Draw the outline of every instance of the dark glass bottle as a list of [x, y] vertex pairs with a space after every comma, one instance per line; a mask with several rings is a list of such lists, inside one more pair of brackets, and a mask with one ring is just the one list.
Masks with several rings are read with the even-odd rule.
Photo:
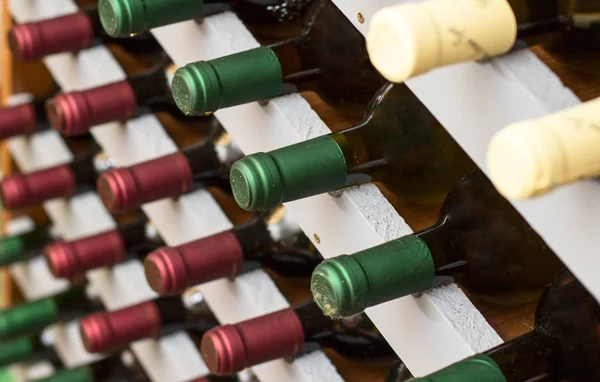
[[65, 136], [75, 136], [88, 133], [93, 126], [114, 121], [124, 121], [141, 115], [163, 111], [170, 113], [173, 117], [184, 121], [193, 119], [183, 115], [176, 106], [171, 96], [166, 69], [170, 62], [168, 58], [163, 57], [154, 67], [143, 73], [130, 76], [124, 80], [90, 89], [59, 94], [47, 101], [45, 107], [48, 120], [51, 126]]
[[49, 128], [49, 123], [46, 117], [44, 107], [45, 101], [59, 92], [58, 87], [55, 87], [39, 99], [35, 99], [31, 102], [21, 104], [0, 109], [0, 139], [6, 139], [17, 136], [31, 134], [35, 132], [44, 130]]
[[111, 170], [105, 173], [98, 179], [97, 188], [100, 197], [107, 208], [114, 213], [124, 213], [135, 209], [143, 204], [170, 197], [177, 197], [187, 192], [200, 188], [216, 186], [229, 190], [228, 174], [230, 155], [234, 158], [240, 157], [235, 154], [237, 150], [230, 140], [222, 139], [227, 134], [216, 133], [200, 144], [184, 149], [179, 152], [154, 159], [131, 166]]
[[197, 378], [188, 382], [259, 382], [254, 376], [248, 376], [244, 375], [240, 377], [237, 375], [226, 376], [212, 375], [213, 374], [206, 376]]
[[54, 276], [71, 279], [75, 276], [97, 268], [114, 265], [134, 258], [143, 259], [151, 251], [164, 245], [164, 243], [149, 223], [144, 219], [140, 219], [134, 222], [119, 225], [116, 229], [68, 242], [64, 241], [56, 241], [44, 247], [44, 255], [51, 271]]
[[24, 174], [17, 174], [8, 176], [0, 181], [0, 198], [4, 207], [8, 209], [18, 209], [32, 206], [54, 198], [67, 197], [92, 189], [99, 174], [112, 166], [111, 161], [102, 154], [99, 148], [91, 138], [84, 141], [74, 143], [73, 151], [75, 156], [74, 160], [66, 164]]
[[316, 268], [312, 278], [312, 291], [318, 304], [332, 317], [346, 316], [361, 312], [368, 307], [403, 296], [419, 292], [454, 279], [471, 292], [485, 299], [503, 303], [523, 303], [536, 299], [552, 276], [563, 267], [561, 262], [512, 206], [496, 191], [491, 183], [479, 169], [462, 179], [449, 194], [444, 203], [439, 221], [430, 228], [351, 255], [342, 255], [325, 261]]
[[70, 289], [57, 295], [33, 301], [23, 303], [0, 311], [0, 340], [14, 339], [22, 336], [35, 335], [51, 324], [72, 319], [84, 313], [92, 311], [97, 308], [98, 303], [87, 297], [86, 291], [84, 286], [75, 286]]
[[80, 330], [86, 350], [93, 353], [102, 353], [126, 347], [133, 342], [148, 338], [153, 338], [179, 331], [185, 330], [199, 340], [205, 332], [219, 324], [198, 292], [188, 296], [180, 295], [162, 297], [110, 312], [95, 313], [84, 318], [80, 321]]
[[569, 271], [565, 270], [556, 276], [546, 289], [537, 307], [534, 330], [485, 352], [458, 362], [426, 377], [414, 381], [458, 381], [469, 382], [490, 381], [515, 382], [540, 380], [585, 382], [600, 381], [600, 330], [600, 307], [595, 299]]
[[245, 157], [232, 166], [230, 177], [233, 193], [239, 206], [248, 210], [264, 210], [282, 203], [368, 182], [381, 182], [392, 192], [412, 202], [425, 205], [439, 206], [451, 188], [466, 174], [476, 166], [435, 118], [406, 86], [387, 84], [377, 94], [362, 122], [350, 128], [266, 153], [256, 153]]
[[19, 60], [36, 60], [53, 54], [84, 49], [99, 43], [115, 44], [135, 55], [156, 55], [163, 51], [159, 43], [148, 33], [140, 35], [133, 39], [116, 39], [106, 34], [102, 28], [97, 6], [89, 6], [73, 14], [14, 26], [8, 33], [8, 41], [12, 54]]
[[125, 381], [130, 382], [148, 382], [150, 381], [140, 366], [134, 360], [131, 364], [123, 361], [122, 357], [116, 355], [82, 366], [70, 369], [64, 369], [60, 370], [48, 377], [32, 380], [30, 382], [121, 382]]
[[428, 0], [420, 4], [406, 3], [382, 9], [373, 16], [367, 38], [368, 50], [373, 63], [389, 81], [402, 82], [409, 78], [436, 68], [461, 62], [486, 59], [529, 46], [553, 42], [564, 35], [575, 44], [581, 42], [590, 48], [597, 47], [600, 42], [600, 4], [594, 0], [519, 0], [475, 2], [465, 1], [454, 3], [437, 0]]
[[16, 235], [0, 238], [0, 266], [6, 266], [18, 262], [27, 260], [40, 255], [44, 245], [56, 239], [56, 234], [53, 227], [48, 221], [42, 225], [36, 226], [31, 230]]
[[256, 218], [252, 221], [224, 232], [175, 247], [160, 248], [147, 256], [145, 262], [146, 279], [153, 290], [160, 294], [180, 293], [188, 287], [226, 277], [232, 278], [241, 273], [264, 266], [288, 277], [309, 276], [312, 270], [323, 260], [310, 241], [297, 226], [290, 226], [278, 212], [269, 216]]
[[269, 24], [298, 19], [305, 9], [313, 0], [164, 0], [100, 0], [99, 5], [101, 22], [106, 32], [112, 36], [126, 37], [158, 27], [188, 20], [201, 18], [213, 14], [233, 9], [246, 21], [255, 24]]
[[223, 108], [255, 101], [259, 101], [291, 93], [310, 90], [316, 92], [326, 101], [336, 105], [339, 110], [352, 115], [362, 114], [369, 100], [384, 81], [369, 62], [364, 44], [364, 38], [330, 0], [318, 0], [311, 7], [305, 28], [301, 35], [285, 41], [208, 61], [194, 62], [178, 69], [172, 83], [173, 95], [178, 107], [187, 115], [203, 115]]
[[202, 338], [201, 353], [209, 370], [216, 374], [232, 374], [245, 368], [280, 358], [299, 356], [308, 351], [315, 350], [322, 346], [332, 348], [344, 357], [363, 361], [392, 356], [394, 353], [385, 340], [374, 328], [365, 315], [356, 316], [350, 320], [340, 320], [334, 321], [324, 316], [314, 302], [308, 301], [292, 307], [232, 325], [223, 325], [210, 330]]
[[56, 368], [62, 367], [62, 362], [52, 346], [43, 340], [42, 336], [37, 336], [33, 337], [24, 337], [13, 340], [3, 341], [0, 345], [0, 367], [4, 367], [16, 363], [28, 362], [31, 363], [42, 361], [48, 362]]
[[402, 382], [410, 380], [414, 377], [412, 375], [402, 360], [397, 360], [387, 374], [384, 382]]
[[[579, 29], [589, 32], [588, 37], [600, 38], [600, 4], [594, 0], [573, 0], [569, 1], [561, 0], [508, 0], [516, 18], [517, 24], [517, 40], [513, 49], [523, 47], [525, 43], [529, 46], [555, 41], [560, 34], [574, 32]], [[582, 38], [585, 34], [578, 33]]]

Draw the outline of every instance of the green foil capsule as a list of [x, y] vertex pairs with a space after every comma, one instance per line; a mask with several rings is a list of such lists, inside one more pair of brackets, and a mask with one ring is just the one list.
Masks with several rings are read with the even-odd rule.
[[48, 298], [19, 305], [12, 308], [0, 311], [0, 340], [3, 340], [37, 333], [58, 320], [58, 307], [56, 303], [53, 299]]
[[249, 155], [238, 161], [231, 167], [230, 180], [234, 197], [240, 207], [247, 210], [265, 210], [275, 207], [281, 203], [306, 197], [342, 188], [346, 185], [346, 162], [342, 151], [336, 141], [329, 136], [322, 136], [266, 153], [258, 153]]
[[0, 266], [11, 264], [17, 262], [21, 260], [23, 256], [23, 252], [24, 248], [22, 239], [19, 237], [9, 237], [0, 239]]
[[96, 382], [93, 372], [89, 367], [84, 366], [79, 368], [61, 370], [50, 376], [45, 378], [37, 379], [31, 382]]
[[335, 318], [345, 317], [360, 313], [368, 307], [397, 298], [424, 290], [431, 285], [435, 274], [435, 266], [430, 252], [425, 242], [412, 234], [351, 255], [343, 255], [324, 261], [314, 269], [311, 281], [311, 290], [316, 303], [326, 315]]
[[0, 345], [0, 367], [7, 366], [11, 364], [28, 360], [33, 354], [35, 350], [35, 345], [31, 339], [27, 338], [21, 338], [13, 341], [3, 342]]
[[172, 84], [173, 97], [180, 110], [187, 115], [203, 115], [223, 108], [274, 97], [283, 93], [283, 79], [281, 65], [275, 53], [269, 47], [261, 47], [208, 61], [201, 61], [188, 64], [176, 71]]
[[417, 378], [410, 380], [417, 382], [479, 382], [483, 381], [488, 382], [507, 382], [506, 378], [499, 367], [489, 356], [482, 354], [477, 355], [467, 358], [429, 375], [421, 378]]
[[146, 31], [153, 28], [183, 21], [202, 17], [203, 7], [203, 0], [99, 0], [98, 5], [99, 12], [102, 25], [107, 34], [114, 37], [128, 37], [132, 35]]

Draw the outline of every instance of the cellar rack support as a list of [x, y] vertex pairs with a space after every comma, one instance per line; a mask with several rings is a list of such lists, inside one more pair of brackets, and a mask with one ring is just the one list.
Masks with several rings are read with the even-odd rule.
[[[368, 314], [391, 345], [414, 373], [418, 375], [436, 370], [473, 353], [494, 346], [502, 341], [464, 294], [456, 286], [452, 285], [428, 293], [418, 299], [410, 297], [400, 299], [368, 309]], [[289, 210], [323, 255], [327, 258], [358, 251], [410, 233], [409, 228], [374, 185], [365, 185], [345, 192], [338, 199], [326, 194], [286, 204]], [[330, 132], [322, 121], [300, 95], [289, 95], [272, 100], [265, 106], [253, 103], [217, 111], [217, 117], [246, 154], [271, 150]], [[153, 33], [177, 65], [182, 66], [193, 61], [210, 59], [256, 47], [258, 43], [233, 13], [227, 13], [206, 18], [200, 25], [192, 21], [154, 29]]]
[[[231, 224], [208, 191], [196, 191], [176, 200], [165, 200], [145, 205], [143, 210], [155, 224], [164, 240], [170, 245], [177, 245], [231, 228]], [[259, 270], [242, 275], [234, 282], [220, 280], [204, 285], [200, 289], [219, 320], [224, 323], [236, 322], [284, 308], [289, 305], [267, 274]], [[177, 149], [160, 124], [153, 116], [146, 116], [124, 124], [111, 123], [95, 127], [92, 133], [107, 154], [120, 166], [129, 165], [173, 152]], [[154, 382], [182, 381], [207, 372], [198, 353], [187, 334], [181, 333], [156, 341], [140, 341], [131, 347]], [[66, 91], [91, 87], [123, 79], [125, 74], [105, 47], [99, 46], [78, 53], [55, 55], [44, 60], [59, 85]], [[136, 260], [112, 268], [89, 272], [88, 276], [108, 309], [115, 309], [155, 296], [145, 282], [141, 262]], [[47, 202], [45, 208], [67, 238], [79, 237], [114, 227], [114, 221], [104, 209], [95, 193], [90, 193], [67, 200]], [[319, 350], [289, 363], [280, 359], [252, 368], [261, 381], [316, 381], [340, 382], [341, 378], [325, 355]], [[53, 132], [45, 132], [47, 136], [37, 134], [29, 140], [18, 138], [11, 140], [11, 151], [24, 170], [33, 170], [69, 160], [70, 154], [59, 136]], [[76, 8], [72, 0], [11, 0], [11, 12], [18, 22], [32, 21], [74, 12]]]
[[[483, 63], [470, 62], [439, 69], [407, 81], [409, 87], [429, 109], [479, 166], [486, 172], [486, 151], [491, 137], [498, 131], [509, 124], [521, 120], [539, 117], [580, 103], [580, 101], [541, 60], [530, 51], [524, 50]], [[516, 208], [568, 267], [596, 298], [600, 301], [600, 279], [597, 274], [600, 264], [597, 250], [600, 246], [600, 181], [586, 180], [562, 187], [546, 195], [523, 201], [512, 202]], [[354, 25], [365, 35], [372, 17], [376, 11], [386, 6], [422, 0], [333, 0]]]

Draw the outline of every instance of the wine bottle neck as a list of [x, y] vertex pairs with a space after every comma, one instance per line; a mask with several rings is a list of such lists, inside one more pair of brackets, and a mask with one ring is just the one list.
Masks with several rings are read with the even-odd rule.
[[244, 258], [245, 261], [258, 260], [264, 257], [268, 250], [274, 243], [265, 223], [262, 218], [257, 217], [255, 220], [247, 224], [235, 228], [231, 231], [241, 246]]
[[559, 348], [559, 340], [536, 331], [532, 331], [505, 343], [490, 350], [485, 353], [499, 368], [508, 381], [519, 381], [532, 380], [544, 376], [550, 376], [558, 371], [556, 368], [558, 363], [556, 359]]
[[466, 264], [464, 260], [458, 257], [452, 247], [452, 241], [448, 234], [447, 230], [449, 225], [448, 215], [444, 215], [432, 226], [414, 234], [426, 243], [432, 258], [436, 270], [436, 274], [441, 275], [451, 275], [457, 272]]
[[311, 300], [297, 305], [292, 308], [298, 317], [302, 325], [306, 342], [309, 341], [319, 342], [324, 337], [332, 333], [334, 324], [333, 320], [325, 316], [316, 303]]
[[97, 5], [94, 5], [86, 7], [82, 10], [88, 17], [92, 26], [93, 32], [95, 38], [103, 38], [107, 35], [102, 27], [100, 20], [100, 17]]
[[161, 62], [151, 69], [138, 75], [127, 78], [126, 82], [130, 85], [133, 90], [135, 97], [138, 106], [150, 106], [152, 99], [169, 97], [170, 92], [168, 80], [163, 68], [163, 63]]
[[222, 175], [220, 171], [221, 167], [221, 164], [218, 158], [213, 141], [209, 141], [183, 150], [181, 152], [187, 160], [191, 169], [191, 171], [195, 180], [201, 180], [212, 175]]

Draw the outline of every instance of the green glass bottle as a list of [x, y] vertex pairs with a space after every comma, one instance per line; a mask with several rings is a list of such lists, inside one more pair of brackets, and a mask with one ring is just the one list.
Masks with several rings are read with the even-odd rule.
[[15, 363], [24, 362], [34, 363], [40, 361], [50, 362], [55, 367], [61, 367], [62, 363], [58, 355], [55, 351], [51, 344], [46, 343], [40, 335], [36, 337], [24, 337], [16, 339], [16, 340], [4, 341], [0, 344], [0, 367], [4, 367]]
[[565, 269], [554, 278], [545, 291], [537, 307], [534, 330], [485, 352], [458, 362], [426, 377], [414, 379], [415, 382], [511, 382], [534, 381], [569, 381], [583, 382], [600, 380], [600, 324], [600, 307], [597, 302], [573, 275]]
[[406, 86], [386, 84], [374, 98], [365, 117], [359, 124], [338, 132], [312, 139], [267, 153], [252, 154], [233, 164], [230, 175], [233, 192], [237, 203], [246, 210], [265, 210], [286, 202], [369, 182], [381, 182], [391, 191], [414, 203], [439, 206], [449, 191], [461, 178], [476, 166], [435, 118]]
[[158, 27], [193, 19], [197, 19], [229, 10], [234, 10], [247, 22], [253, 24], [271, 24], [295, 20], [301, 16], [312, 0], [99, 0], [98, 5], [103, 29], [112, 37], [127, 37]]
[[47, 222], [42, 225], [36, 227], [32, 230], [12, 236], [5, 237], [0, 239], [0, 266], [6, 266], [18, 262], [27, 260], [41, 255], [43, 246], [57, 238], [53, 230], [53, 226]]
[[440, 219], [434, 226], [421, 231], [351, 255], [343, 255], [323, 261], [313, 272], [311, 287], [316, 302], [327, 314], [334, 317], [347, 316], [363, 311], [367, 307], [407, 295], [414, 294], [454, 279], [472, 293], [487, 300], [503, 303], [521, 303], [536, 300], [548, 281], [563, 265], [554, 254], [512, 206], [495, 189], [491, 183], [479, 169], [462, 179], [449, 194], [443, 205]]
[[0, 341], [17, 338], [22, 336], [33, 335], [38, 333], [48, 326], [61, 321], [66, 321], [84, 313], [95, 310], [96, 304], [87, 297], [84, 286], [76, 286], [66, 291], [51, 297], [44, 298], [37, 300], [23, 303], [0, 311]]
[[269, 46], [265, 46], [212, 60], [190, 63], [178, 69], [172, 83], [173, 96], [179, 108], [187, 115], [202, 115], [224, 108], [301, 91], [315, 91], [323, 99], [349, 115], [362, 114], [369, 100], [385, 81], [371, 65], [368, 58], [363, 37], [350, 22], [330, 0], [318, 0], [309, 10], [305, 29], [299, 36]]

